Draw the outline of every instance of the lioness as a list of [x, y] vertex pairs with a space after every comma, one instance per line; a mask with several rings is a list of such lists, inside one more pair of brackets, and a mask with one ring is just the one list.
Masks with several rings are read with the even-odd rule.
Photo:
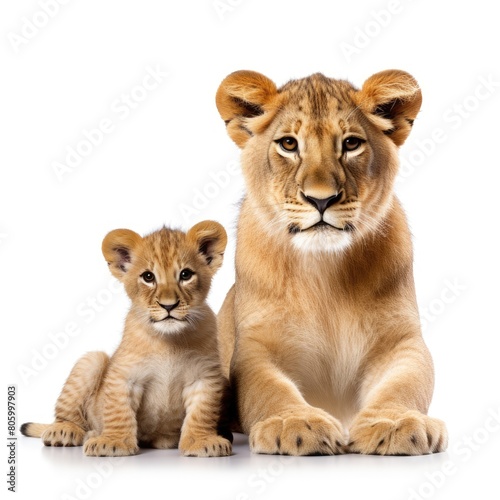
[[254, 453], [301, 455], [352, 452], [388, 455], [416, 455], [442, 451], [447, 447], [447, 432], [443, 422], [426, 415], [433, 391], [433, 363], [421, 335], [412, 271], [412, 245], [405, 215], [392, 189], [398, 168], [398, 148], [406, 140], [421, 104], [421, 92], [415, 79], [406, 72], [390, 69], [371, 76], [359, 90], [346, 81], [332, 79], [319, 74], [290, 82], [279, 88], [267, 77], [252, 71], [236, 71], [223, 80], [217, 92], [216, 103], [230, 136], [242, 150], [242, 167], [247, 190], [239, 216], [236, 257], [236, 281], [225, 300], [219, 316], [220, 339], [224, 368], [234, 385], [240, 422]]

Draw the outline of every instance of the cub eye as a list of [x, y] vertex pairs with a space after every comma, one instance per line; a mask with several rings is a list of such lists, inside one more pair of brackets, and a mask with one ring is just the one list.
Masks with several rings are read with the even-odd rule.
[[152, 272], [148, 271], [145, 271], [141, 276], [143, 280], [147, 283], [151, 283], [155, 281], [155, 276]]
[[191, 270], [187, 268], [184, 268], [180, 273], [180, 280], [183, 281], [188, 281], [194, 274], [195, 273]]
[[366, 142], [364, 140], [357, 137], [347, 137], [343, 142], [343, 150], [346, 151], [353, 151], [359, 148], [363, 142]]
[[281, 139], [278, 142], [282, 149], [287, 152], [293, 152], [297, 151], [298, 147], [298, 143], [296, 139], [292, 137], [285, 137]]

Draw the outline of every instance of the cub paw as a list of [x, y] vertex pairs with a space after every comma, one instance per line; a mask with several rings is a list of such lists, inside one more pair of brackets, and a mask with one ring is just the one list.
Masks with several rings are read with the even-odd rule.
[[297, 455], [331, 455], [344, 453], [344, 438], [342, 424], [331, 415], [317, 408], [300, 410], [281, 415], [272, 416], [254, 425], [251, 430], [249, 438], [251, 451], [255, 453], [266, 454]]
[[370, 410], [361, 413], [355, 420], [350, 430], [349, 450], [354, 453], [385, 455], [422, 455], [444, 451], [447, 447], [448, 437], [445, 425], [441, 420], [429, 417], [417, 411], [398, 412], [389, 410], [375, 411]]
[[82, 428], [75, 424], [70, 422], [57, 422], [52, 424], [42, 433], [41, 438], [45, 446], [52, 446], [56, 447], [65, 446], [81, 446], [84, 440], [85, 432]]
[[232, 446], [230, 441], [221, 436], [214, 435], [201, 438], [182, 437], [179, 446], [179, 448], [184, 456], [195, 457], [222, 457], [231, 455], [232, 451]]
[[87, 456], [97, 456], [102, 457], [107, 456], [111, 457], [116, 456], [128, 456], [137, 454], [139, 448], [136, 439], [128, 438], [121, 439], [111, 438], [102, 435], [95, 437], [91, 437], [84, 442], [84, 454]]

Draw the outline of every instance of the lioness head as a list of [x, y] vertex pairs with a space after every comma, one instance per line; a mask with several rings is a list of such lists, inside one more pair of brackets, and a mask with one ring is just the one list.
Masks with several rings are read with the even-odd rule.
[[212, 277], [222, 263], [227, 237], [224, 229], [219, 223], [212, 221], [204, 221], [195, 225], [186, 233], [165, 227], [144, 237], [128, 229], [117, 229], [107, 234], [102, 243], [102, 251], [112, 274], [124, 283], [126, 291], [132, 302], [132, 309], [139, 320], [152, 327], [157, 332], [163, 334], [177, 333], [196, 320], [209, 291]]
[[397, 70], [389, 70], [372, 75], [359, 90], [346, 81], [328, 78], [320, 74], [289, 82], [280, 88], [265, 76], [251, 71], [238, 71], [225, 78], [217, 92], [216, 103], [229, 135], [242, 150], [242, 166], [248, 190], [248, 200], [262, 225], [276, 237], [290, 240], [297, 248], [315, 251], [339, 251], [378, 227], [391, 201], [391, 193], [398, 166], [397, 149], [406, 140], [421, 104], [421, 93], [417, 82], [407, 73]]

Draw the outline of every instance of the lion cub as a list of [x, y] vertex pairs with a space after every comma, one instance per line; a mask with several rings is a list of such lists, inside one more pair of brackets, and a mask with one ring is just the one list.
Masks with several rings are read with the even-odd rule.
[[126, 321], [122, 341], [111, 359], [103, 352], [92, 352], [85, 355], [76, 363], [56, 403], [54, 424], [25, 423], [20, 430], [26, 436], [41, 437], [46, 446], [84, 446], [84, 453], [89, 456], [120, 456], [137, 454], [139, 443], [156, 448], [179, 448], [184, 455], [204, 457], [231, 455], [231, 433], [223, 437], [218, 434], [226, 381], [222, 374], [218, 353], [215, 315], [206, 303], [212, 277], [221, 265], [227, 241], [225, 229], [215, 221], [205, 221], [197, 224], [186, 233], [164, 228], [143, 237], [130, 230], [118, 229], [109, 233], [103, 241], [102, 250], [112, 274], [122, 282], [132, 302]]

